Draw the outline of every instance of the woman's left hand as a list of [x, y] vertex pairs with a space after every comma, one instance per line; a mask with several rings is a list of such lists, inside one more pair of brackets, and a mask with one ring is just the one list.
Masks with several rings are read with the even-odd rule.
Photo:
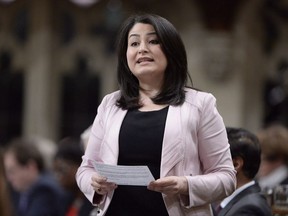
[[188, 182], [185, 176], [169, 176], [167, 177], [161, 178], [151, 182], [150, 183], [147, 188], [150, 190], [159, 192], [163, 193], [167, 195], [171, 195], [184, 194], [182, 195], [188, 194]]

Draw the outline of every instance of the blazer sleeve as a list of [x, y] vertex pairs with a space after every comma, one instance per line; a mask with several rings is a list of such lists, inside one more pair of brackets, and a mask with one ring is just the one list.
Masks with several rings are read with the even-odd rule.
[[187, 176], [189, 191], [189, 205], [185, 207], [198, 206], [221, 199], [231, 194], [235, 190], [236, 184], [236, 172], [233, 165], [225, 126], [223, 120], [216, 107], [216, 100], [214, 96], [210, 94], [205, 94], [199, 106], [199, 119], [197, 129], [198, 151], [198, 155], [202, 172], [201, 174], [192, 176]]
[[103, 197], [96, 194], [91, 185], [91, 178], [96, 172], [93, 166], [93, 161], [101, 162], [100, 159], [100, 154], [99, 154], [102, 142], [104, 135], [104, 120], [103, 122], [105, 108], [108, 100], [106, 95], [98, 108], [97, 114], [94, 120], [86, 149], [85, 148], [85, 153], [82, 158], [82, 162], [76, 173], [76, 180], [78, 185], [80, 189], [92, 204], [99, 204]]

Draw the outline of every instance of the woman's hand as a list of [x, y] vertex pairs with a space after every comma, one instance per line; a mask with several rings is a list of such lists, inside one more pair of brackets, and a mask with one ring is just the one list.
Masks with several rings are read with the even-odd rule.
[[170, 176], [162, 178], [156, 180], [156, 181], [151, 182], [148, 186], [148, 189], [151, 190], [163, 193], [167, 195], [179, 195], [177, 194], [187, 195], [188, 193], [188, 182], [186, 178], [187, 177], [181, 176], [182, 177], [174, 176]]
[[91, 179], [92, 179], [91, 185], [96, 193], [100, 195], [104, 195], [113, 190], [117, 188], [117, 185], [115, 183], [111, 182], [107, 182], [107, 178], [104, 177], [97, 174], [96, 174], [94, 175], [93, 175]]

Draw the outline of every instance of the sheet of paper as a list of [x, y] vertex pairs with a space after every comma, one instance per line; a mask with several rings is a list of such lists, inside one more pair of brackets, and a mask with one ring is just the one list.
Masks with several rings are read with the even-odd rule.
[[105, 177], [107, 177], [109, 182], [113, 182], [119, 185], [126, 185], [143, 186], [147, 186], [150, 182], [155, 180], [152, 174], [147, 166], [133, 166], [113, 165], [103, 164], [95, 162], [93, 165], [97, 172], [101, 175]]

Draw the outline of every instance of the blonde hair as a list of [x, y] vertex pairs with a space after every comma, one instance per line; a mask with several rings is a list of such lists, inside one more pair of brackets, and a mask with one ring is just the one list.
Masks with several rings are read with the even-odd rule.
[[285, 126], [281, 125], [272, 125], [268, 127], [261, 130], [257, 133], [257, 135], [259, 139], [262, 151], [262, 154], [269, 160], [283, 159], [286, 164], [288, 165], [288, 130]]

